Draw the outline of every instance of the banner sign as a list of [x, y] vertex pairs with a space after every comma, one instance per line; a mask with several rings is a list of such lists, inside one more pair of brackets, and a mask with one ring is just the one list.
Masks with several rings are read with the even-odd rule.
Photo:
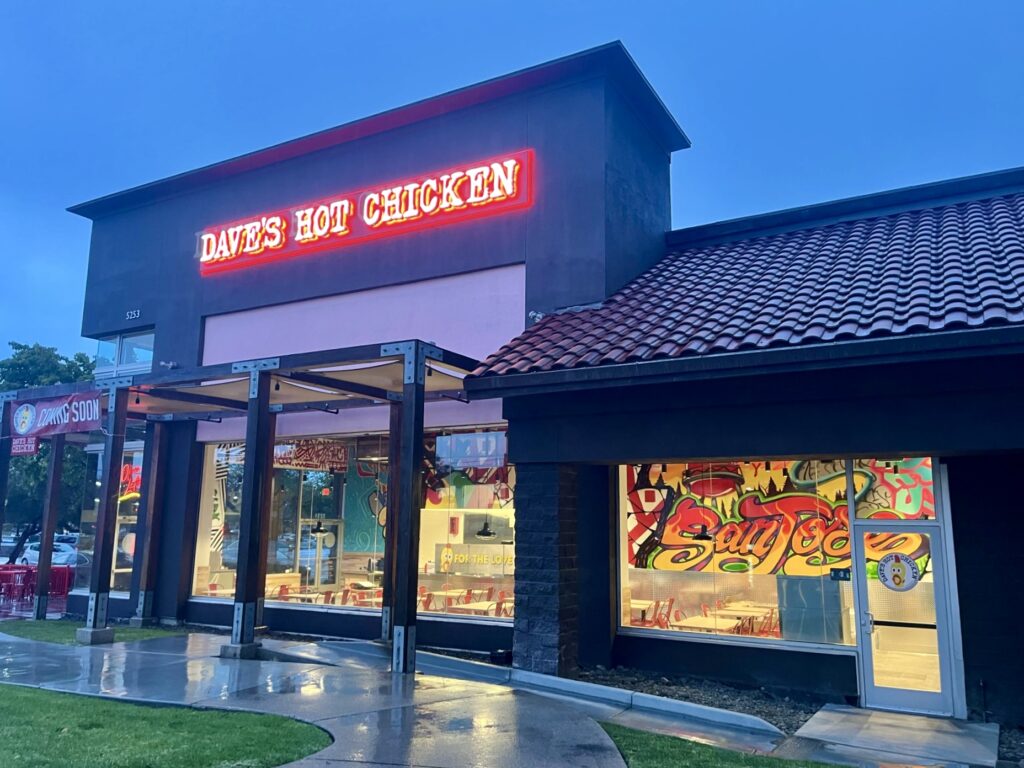
[[533, 201], [533, 150], [523, 150], [401, 180], [394, 180], [334, 195], [328, 198], [206, 229], [197, 235], [197, 254], [201, 275], [206, 275], [328, 249], [349, 246], [388, 236], [402, 235], [473, 219], [530, 208]]
[[102, 419], [100, 403], [101, 392], [99, 390], [72, 394], [62, 397], [33, 401], [16, 402], [12, 404], [11, 415], [13, 433], [18, 436], [38, 438], [60, 434], [98, 430], [102, 428]]
[[10, 456], [21, 456], [36, 455], [39, 451], [39, 446], [38, 437], [16, 437], [12, 439]]
[[275, 467], [283, 467], [335, 472], [344, 472], [348, 466], [348, 447], [345, 443], [334, 440], [312, 439], [303, 439], [275, 446], [274, 461]]

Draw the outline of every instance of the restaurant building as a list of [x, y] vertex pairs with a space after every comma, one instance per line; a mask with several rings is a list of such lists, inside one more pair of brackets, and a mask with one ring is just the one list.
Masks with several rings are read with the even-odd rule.
[[[81, 557], [67, 611], [85, 615], [94, 640], [112, 618], [232, 627], [228, 653], [252, 653], [257, 629], [394, 640], [396, 670], [412, 669], [416, 645], [512, 652], [517, 668], [568, 675], [578, 666], [622, 665], [815, 694], [875, 707], [1024, 723], [1024, 665], [1017, 650], [1022, 604], [1010, 478], [1024, 455], [1024, 414], [1019, 395], [1024, 335], [1024, 172], [1013, 170], [672, 232], [669, 163], [690, 142], [621, 45], [615, 43], [74, 207], [93, 222], [82, 334], [99, 340], [97, 383], [5, 394], [4, 436], [15, 436], [24, 404], [98, 390], [103, 427], [68, 437], [91, 461], [77, 544]], [[6, 483], [9, 448], [0, 455], [0, 482]]]

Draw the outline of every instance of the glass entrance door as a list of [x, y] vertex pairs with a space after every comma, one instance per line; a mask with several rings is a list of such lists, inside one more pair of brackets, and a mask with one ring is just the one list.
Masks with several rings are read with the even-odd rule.
[[886, 522], [867, 520], [854, 526], [856, 574], [859, 588], [861, 668], [865, 707], [953, 715], [953, 704], [945, 589], [947, 574], [943, 560], [942, 526], [918, 521]]

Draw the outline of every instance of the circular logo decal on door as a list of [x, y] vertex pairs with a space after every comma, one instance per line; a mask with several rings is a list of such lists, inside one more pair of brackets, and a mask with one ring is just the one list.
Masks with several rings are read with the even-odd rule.
[[13, 426], [16, 432], [20, 435], [24, 435], [30, 431], [35, 424], [36, 416], [36, 411], [35, 406], [29, 403], [25, 403], [18, 407], [13, 414]]
[[920, 580], [921, 572], [917, 562], [903, 554], [891, 553], [883, 557], [878, 563], [878, 578], [882, 585], [891, 590], [901, 592], [908, 591], [917, 585]]

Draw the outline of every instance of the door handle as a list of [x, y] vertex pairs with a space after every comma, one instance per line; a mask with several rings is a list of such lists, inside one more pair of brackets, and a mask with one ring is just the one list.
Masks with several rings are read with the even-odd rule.
[[868, 612], [864, 612], [862, 616], [861, 625], [866, 634], [873, 634], [875, 621], [872, 613]]

